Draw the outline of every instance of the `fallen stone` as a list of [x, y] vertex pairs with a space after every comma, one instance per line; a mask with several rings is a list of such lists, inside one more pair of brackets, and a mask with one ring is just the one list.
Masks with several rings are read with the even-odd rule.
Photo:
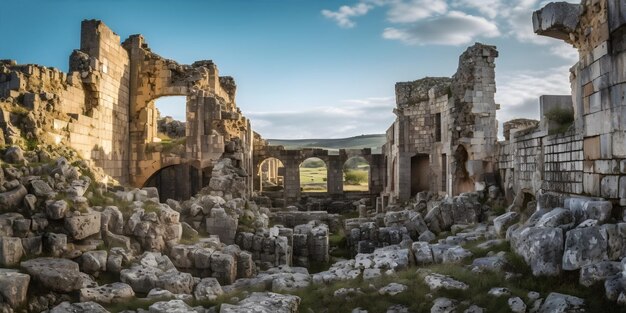
[[79, 265], [75, 262], [65, 259], [44, 257], [21, 262], [20, 266], [28, 273], [37, 284], [44, 288], [63, 293], [67, 293], [79, 290], [83, 287], [83, 281], [84, 279], [79, 270]]
[[409, 288], [405, 285], [396, 283], [391, 283], [386, 286], [378, 290], [379, 295], [387, 295], [394, 296], [400, 293], [404, 292]]
[[562, 262], [562, 266], [564, 270], [577, 270], [584, 266], [607, 260], [608, 260], [608, 236], [605, 229], [598, 226], [572, 229], [567, 233], [567, 238], [565, 242], [565, 247]]
[[456, 308], [458, 303], [456, 300], [451, 299], [441, 297], [443, 298], [438, 298], [434, 300], [433, 305], [431, 308], [430, 312], [433, 313], [452, 313], [456, 312]]
[[17, 309], [26, 303], [28, 290], [30, 279], [29, 275], [9, 270], [0, 269], [0, 296], [8, 305], [14, 309]]
[[217, 279], [210, 277], [212, 278], [205, 278], [201, 280], [195, 288], [194, 292], [194, 296], [197, 301], [212, 301], [216, 300], [220, 296], [224, 294], [224, 293]]
[[454, 279], [448, 276], [435, 273], [425, 275], [424, 281], [432, 291], [433, 290], [443, 289], [450, 290], [455, 290], [453, 289], [462, 290], [466, 290], [470, 287], [467, 284]]
[[579, 313], [586, 312], [585, 307], [584, 309], [585, 304], [584, 300], [580, 298], [568, 295], [552, 292], [554, 293], [550, 293], [541, 306], [538, 313]]
[[110, 313], [105, 308], [98, 304], [94, 302], [81, 302], [77, 303], [63, 302], [58, 305], [48, 312], [53, 313]]
[[122, 283], [117, 282], [93, 288], [84, 288], [80, 290], [80, 301], [83, 302], [93, 301], [94, 302], [106, 304], [115, 303], [122, 303], [131, 299], [134, 298], [135, 294], [133, 290], [129, 285]]

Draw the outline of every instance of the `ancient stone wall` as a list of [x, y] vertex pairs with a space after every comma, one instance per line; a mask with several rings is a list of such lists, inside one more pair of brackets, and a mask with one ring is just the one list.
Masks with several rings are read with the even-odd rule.
[[498, 107], [494, 102], [495, 84], [495, 58], [499, 55], [494, 46], [476, 44], [461, 55], [457, 72], [452, 78], [435, 78], [429, 77], [412, 82], [396, 83], [396, 120], [387, 132], [387, 142], [383, 148], [386, 175], [383, 197], [389, 197], [390, 201], [406, 201], [418, 192], [428, 190], [452, 194], [486, 189], [485, 175], [493, 173], [496, 152], [497, 132], [495, 113]]
[[[536, 33], [566, 41], [578, 49], [581, 60], [571, 68], [570, 78], [572, 89], [572, 96], [541, 96], [540, 101], [540, 120], [538, 128], [511, 133], [510, 140], [501, 143], [500, 173], [507, 173], [506, 180], [516, 194], [525, 193], [551, 192], [568, 195], [581, 195], [604, 198], [623, 205], [626, 201], [626, 181], [624, 168], [626, 153], [626, 124], [623, 117], [626, 111], [622, 96], [625, 83], [623, 60], [626, 56], [626, 50], [622, 34], [626, 28], [626, 21], [623, 17], [626, 7], [623, 1], [602, 0], [598, 1], [584, 1], [580, 4], [560, 3], [551, 3], [533, 14], [533, 21]], [[568, 113], [572, 115], [571, 124], [559, 125], [558, 120], [566, 122]], [[511, 164], [501, 161], [511, 158], [515, 161]]]
[[271, 146], [259, 137], [255, 138], [254, 155], [254, 172], [255, 190], [260, 190], [261, 173], [260, 168], [264, 161], [271, 158], [279, 160], [283, 165], [282, 174], [284, 178], [283, 183], [283, 196], [287, 204], [292, 204], [300, 200], [303, 194], [300, 185], [300, 166], [306, 159], [313, 158], [318, 158], [324, 161], [327, 171], [327, 192], [322, 194], [334, 197], [342, 197], [349, 192], [343, 191], [343, 172], [344, 164], [352, 157], [362, 157], [368, 162], [370, 169], [368, 184], [369, 189], [366, 194], [374, 197], [382, 191], [384, 160], [383, 156], [379, 154], [372, 154], [371, 149], [340, 149], [338, 154], [331, 154], [328, 150], [318, 149], [308, 149], [290, 150], [286, 149], [282, 146]]
[[[252, 164], [253, 137], [249, 121], [242, 115], [235, 102], [236, 84], [231, 77], [220, 77], [216, 65], [211, 61], [199, 61], [189, 65], [182, 65], [153, 53], [141, 35], [133, 35], [122, 43], [119, 36], [99, 20], [84, 20], [81, 26], [81, 47], [70, 56], [69, 74], [35, 65], [18, 65], [13, 61], [3, 61], [0, 65], [0, 102], [2, 109], [2, 127], [5, 141], [12, 144], [35, 139], [56, 144], [65, 144], [75, 149], [85, 159], [104, 169], [109, 176], [120, 182], [142, 187], [148, 180], [159, 181], [162, 169], [168, 168], [167, 177], [183, 177], [189, 182], [183, 189], [174, 191], [174, 198], [185, 198], [209, 183], [211, 168], [217, 159], [228, 157], [235, 161], [248, 174], [254, 170]], [[185, 151], [174, 155], [163, 153], [157, 147], [157, 110], [153, 102], [158, 98], [173, 95], [186, 95]], [[252, 180], [247, 178], [248, 190], [252, 190]]]

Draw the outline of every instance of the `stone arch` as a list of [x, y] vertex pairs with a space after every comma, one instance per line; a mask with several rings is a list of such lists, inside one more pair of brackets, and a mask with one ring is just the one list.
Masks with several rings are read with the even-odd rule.
[[363, 156], [352, 156], [343, 163], [343, 192], [349, 192], [353, 191], [360, 192], [368, 192], [370, 188], [371, 163]]
[[257, 189], [261, 192], [266, 191], [280, 191], [284, 189], [285, 185], [284, 177], [285, 175], [285, 166], [283, 162], [278, 158], [274, 157], [269, 157], [262, 160], [256, 167], [256, 177], [259, 181], [258, 184], [259, 188]]
[[171, 164], [154, 171], [146, 180], [142, 185], [142, 187], [156, 187], [159, 192], [160, 201], [164, 202], [168, 199], [185, 200], [189, 197], [192, 191], [189, 184], [181, 184], [173, 183], [187, 178], [189, 174], [189, 164]]
[[323, 193], [328, 192], [328, 173], [329, 169], [328, 162], [317, 156], [312, 156], [304, 159], [299, 165], [300, 175], [300, 188], [302, 192], [306, 192]]

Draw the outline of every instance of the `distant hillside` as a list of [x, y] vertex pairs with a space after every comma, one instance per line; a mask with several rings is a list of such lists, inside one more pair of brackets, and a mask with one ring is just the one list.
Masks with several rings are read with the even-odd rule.
[[353, 149], [372, 148], [372, 152], [380, 152], [382, 146], [385, 142], [385, 134], [374, 134], [372, 135], [364, 135], [347, 138], [333, 139], [301, 139], [295, 140], [273, 139], [268, 139], [269, 145], [281, 145], [288, 149], [314, 148], [318, 148], [330, 150], [347, 149]]

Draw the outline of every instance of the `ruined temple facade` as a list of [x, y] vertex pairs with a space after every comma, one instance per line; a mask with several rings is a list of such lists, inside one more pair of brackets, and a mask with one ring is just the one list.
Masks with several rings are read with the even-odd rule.
[[[0, 124], [5, 131], [4, 136], [10, 145], [24, 139], [35, 138], [48, 143], [69, 145], [85, 159], [102, 168], [112, 179], [138, 187], [152, 184], [163, 188], [164, 196], [181, 199], [188, 197], [207, 183], [214, 162], [225, 155], [229, 157], [248, 173], [252, 173], [252, 133], [249, 121], [242, 115], [235, 102], [236, 85], [232, 77], [220, 77], [216, 65], [211, 61], [199, 61], [189, 65], [183, 65], [153, 53], [141, 35], [133, 35], [124, 41], [103, 23], [97, 20], [82, 21], [80, 48], [71, 54], [68, 73], [38, 65], [19, 65], [14, 61], [1, 61], [0, 66]], [[155, 148], [157, 128], [157, 110], [153, 101], [164, 96], [186, 96], [186, 134], [185, 151], [176, 155], [162, 153]], [[41, 133], [29, 134], [30, 127]], [[251, 191], [252, 180], [248, 177], [249, 186]], [[173, 181], [190, 183], [172, 184]]]
[[460, 56], [458, 70], [452, 78], [440, 77], [428, 77], [412, 82], [396, 83], [396, 99], [397, 107], [393, 110], [397, 117], [393, 124], [387, 131], [387, 142], [383, 148], [386, 172], [382, 196], [389, 202], [405, 201], [420, 191], [433, 191], [455, 195], [459, 193], [486, 189], [488, 177], [494, 173], [497, 138], [497, 125], [495, 117], [498, 106], [494, 101], [495, 87], [495, 63], [498, 53], [495, 47], [476, 43]]

